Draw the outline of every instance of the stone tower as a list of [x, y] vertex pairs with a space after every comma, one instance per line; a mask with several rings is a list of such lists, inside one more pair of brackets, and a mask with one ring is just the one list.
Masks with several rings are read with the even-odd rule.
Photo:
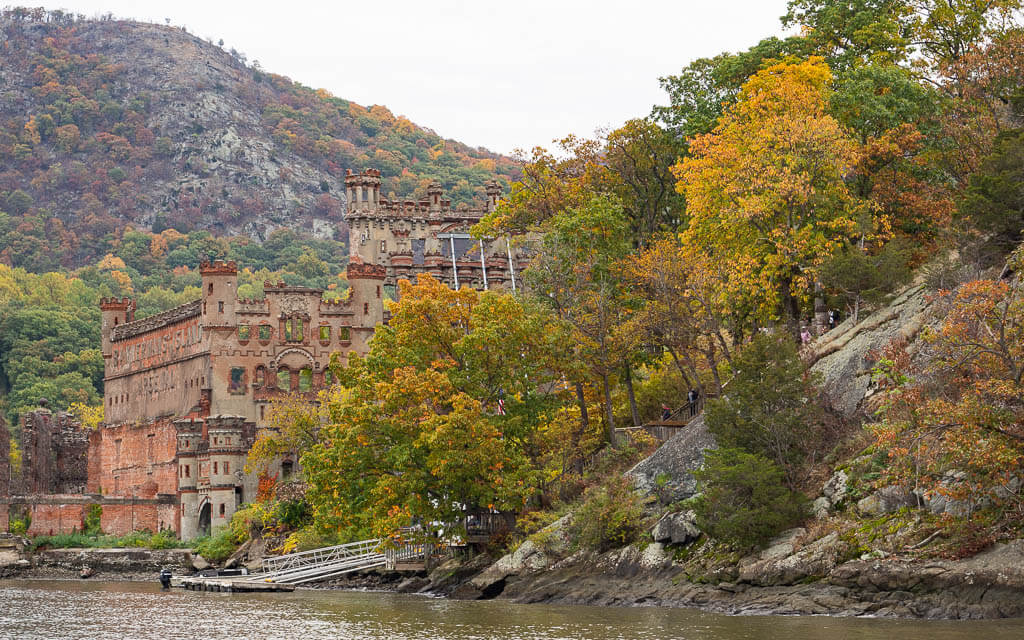
[[235, 316], [235, 310], [237, 298], [237, 267], [234, 261], [226, 262], [218, 260], [213, 262], [203, 261], [200, 265], [200, 272], [202, 279], [202, 312], [204, 329], [219, 327], [234, 327], [236, 323]]
[[135, 303], [131, 298], [102, 298], [100, 304], [102, 325], [101, 330], [101, 346], [103, 358], [111, 357], [111, 332], [115, 327], [134, 321]]

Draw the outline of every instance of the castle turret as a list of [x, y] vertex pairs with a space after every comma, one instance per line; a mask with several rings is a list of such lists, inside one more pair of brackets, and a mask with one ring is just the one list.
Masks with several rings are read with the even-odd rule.
[[379, 170], [365, 169], [362, 173], [354, 174], [349, 170], [345, 178], [347, 205], [347, 212], [375, 212], [380, 204], [380, 188], [381, 182]]
[[491, 180], [485, 184], [485, 190], [487, 197], [487, 212], [490, 213], [496, 210], [501, 193], [502, 190], [500, 185], [497, 181]]
[[100, 304], [102, 325], [101, 330], [101, 348], [103, 357], [108, 359], [111, 355], [111, 331], [116, 327], [134, 320], [135, 306], [134, 300], [127, 298], [102, 298]]
[[383, 322], [384, 316], [382, 287], [386, 277], [386, 270], [383, 266], [364, 263], [353, 257], [347, 268], [347, 278], [351, 289], [350, 302], [353, 313], [352, 326], [371, 329]]
[[236, 324], [235, 315], [237, 296], [237, 267], [234, 261], [226, 262], [218, 260], [213, 262], [203, 261], [200, 265], [200, 272], [202, 279], [202, 315], [204, 328], [215, 327], [232, 327]]
[[244, 439], [244, 416], [215, 416], [207, 419], [208, 433], [208, 447], [209, 501], [211, 505], [211, 524], [213, 529], [226, 525], [243, 499], [242, 475], [249, 444]]

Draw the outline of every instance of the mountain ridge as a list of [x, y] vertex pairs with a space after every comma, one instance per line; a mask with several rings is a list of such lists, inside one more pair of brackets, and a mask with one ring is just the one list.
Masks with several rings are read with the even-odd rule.
[[261, 241], [277, 228], [288, 227], [319, 236], [344, 238], [344, 171], [372, 166], [383, 171], [383, 193], [398, 198], [421, 196], [432, 179], [440, 182], [457, 206], [483, 201], [483, 183], [494, 178], [505, 186], [517, 175], [518, 164], [505, 156], [443, 138], [380, 105], [365, 107], [245, 64], [243, 55], [230, 53], [179, 28], [149, 23], [108, 19], [86, 20], [62, 12], [10, 9], [0, 13], [0, 207], [0, 260], [35, 271], [77, 267], [103, 256], [126, 226], [156, 232], [171, 228], [184, 232], [205, 228], [216, 235], [245, 235]]

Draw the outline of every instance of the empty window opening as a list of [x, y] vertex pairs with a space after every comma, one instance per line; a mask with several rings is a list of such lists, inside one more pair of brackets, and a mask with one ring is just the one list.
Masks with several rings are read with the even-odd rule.
[[213, 464], [213, 474], [216, 475], [218, 474], [218, 462], [214, 461]]
[[303, 392], [311, 391], [312, 387], [312, 381], [313, 373], [311, 368], [304, 368], [299, 371], [299, 380], [298, 382], [299, 390]]
[[291, 379], [290, 371], [286, 368], [281, 368], [277, 374], [277, 385], [279, 390], [284, 391], [290, 391]]
[[238, 326], [238, 339], [241, 341], [246, 341], [250, 339], [250, 326], [247, 324], [242, 324]]
[[270, 340], [271, 336], [271, 325], [260, 325], [258, 328], [258, 336], [259, 340]]
[[220, 517], [225, 517], [225, 505], [226, 504], [222, 503], [219, 506], [219, 513]]
[[230, 371], [229, 392], [235, 394], [245, 394], [247, 382], [246, 377], [247, 370], [243, 367], [232, 367]]
[[330, 326], [326, 325], [319, 326], [319, 339], [322, 341], [330, 341]]

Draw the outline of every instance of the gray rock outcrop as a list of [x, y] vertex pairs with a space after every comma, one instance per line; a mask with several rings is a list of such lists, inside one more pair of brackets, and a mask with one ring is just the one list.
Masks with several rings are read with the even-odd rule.
[[635, 488], [642, 493], [656, 496], [662, 503], [667, 504], [692, 497], [697, 491], [697, 482], [691, 473], [702, 465], [705, 450], [717, 447], [714, 438], [707, 427], [702, 414], [689, 423], [685, 429], [670, 438], [650, 456], [640, 462], [627, 472], [627, 476], [633, 479]]
[[927, 320], [927, 307], [926, 288], [922, 285], [914, 285], [906, 289], [894, 298], [891, 303], [874, 312], [854, 326], [851, 322], [844, 323], [814, 343], [814, 364], [811, 369], [822, 376], [823, 390], [833, 408], [846, 417], [854, 417], [858, 412], [864, 399], [872, 392], [871, 367], [874, 363], [866, 362], [865, 356], [873, 351], [880, 350], [897, 338], [912, 340]]
[[694, 541], [700, 537], [701, 533], [696, 524], [696, 517], [693, 511], [667, 513], [656, 523], [651, 532], [653, 540], [658, 543], [669, 543], [679, 545], [684, 545]]

